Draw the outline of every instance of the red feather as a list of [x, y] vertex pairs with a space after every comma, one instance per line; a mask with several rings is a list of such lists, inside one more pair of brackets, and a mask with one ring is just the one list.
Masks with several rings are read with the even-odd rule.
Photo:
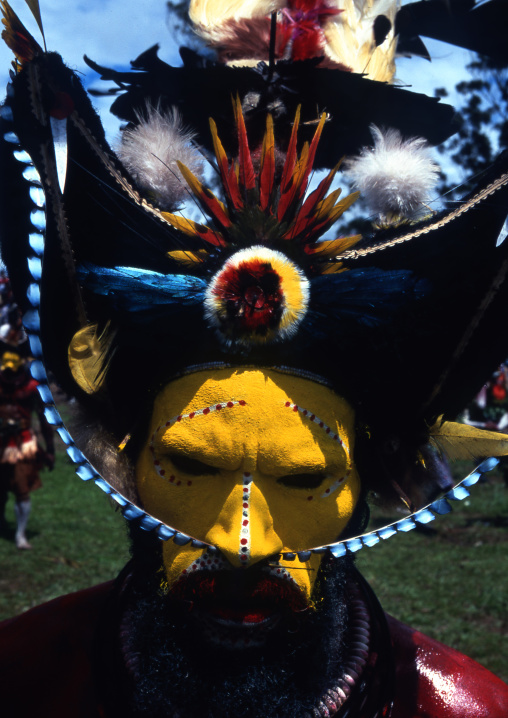
[[275, 151], [273, 125], [273, 118], [268, 114], [266, 132], [264, 138], [261, 156], [259, 180], [260, 204], [261, 209], [266, 211], [270, 207], [271, 197], [274, 185], [275, 175]]
[[277, 218], [281, 222], [289, 207], [293, 195], [289, 193], [292, 187], [293, 173], [295, 168], [297, 156], [297, 136], [299, 124], [301, 106], [298, 106], [296, 113], [285, 161], [283, 169], [281, 181], [280, 196], [278, 205]]
[[233, 104], [238, 136], [238, 145], [239, 151], [238, 155], [240, 172], [240, 182], [246, 191], [255, 189], [256, 179], [249, 147], [243, 113], [239, 96], [237, 96]]

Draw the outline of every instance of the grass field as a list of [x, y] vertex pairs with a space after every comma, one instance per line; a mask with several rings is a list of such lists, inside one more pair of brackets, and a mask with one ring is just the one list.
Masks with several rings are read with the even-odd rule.
[[[488, 483], [473, 487], [471, 498], [456, 505], [453, 514], [437, 519], [423, 531], [400, 535], [358, 554], [358, 565], [372, 585], [386, 610], [411, 625], [473, 657], [508, 682], [508, 533], [508, 492], [499, 476], [492, 473]], [[65, 455], [59, 454], [54, 472], [43, 474], [43, 488], [33, 494], [33, 508], [28, 534], [34, 550], [18, 551], [14, 545], [14, 519], [12, 498], [6, 508], [11, 531], [0, 537], [0, 619], [16, 614], [52, 597], [113, 578], [128, 558], [125, 526], [121, 516], [97, 488], [78, 479]], [[394, 520], [400, 517], [381, 516], [377, 512], [373, 520]]]

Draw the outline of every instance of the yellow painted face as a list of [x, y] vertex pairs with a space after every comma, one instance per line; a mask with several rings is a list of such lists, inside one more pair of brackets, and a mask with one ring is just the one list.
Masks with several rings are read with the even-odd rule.
[[248, 567], [268, 558], [266, 570], [295, 582], [308, 602], [322, 557], [313, 553], [307, 562], [277, 560], [280, 553], [301, 551], [334, 541], [349, 522], [360, 493], [360, 481], [353, 462], [354, 414], [349, 404], [326, 387], [309, 380], [264, 369], [221, 369], [191, 374], [168, 384], [156, 397], [147, 440], [136, 464], [137, 487], [145, 510], [163, 522], [198, 539], [214, 545], [220, 550], [220, 559], [214, 559], [200, 548], [180, 547], [169, 541], [163, 545], [163, 559], [167, 580], [170, 587], [183, 575], [201, 569], [221, 566]]

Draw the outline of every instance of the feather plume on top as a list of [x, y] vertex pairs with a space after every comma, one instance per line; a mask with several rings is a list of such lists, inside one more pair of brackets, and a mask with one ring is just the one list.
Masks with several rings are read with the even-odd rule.
[[194, 137], [194, 132], [184, 129], [179, 112], [175, 109], [167, 113], [163, 113], [157, 108], [147, 106], [144, 116], [138, 113], [139, 124], [123, 131], [121, 141], [116, 149], [118, 157], [141, 189], [148, 192], [156, 205], [165, 210], [175, 209], [177, 205], [188, 197], [187, 185], [178, 167], [177, 161], [181, 161], [197, 175], [201, 177], [203, 173], [203, 160], [200, 153], [191, 143]]
[[[344, 64], [354, 72], [361, 73], [370, 79], [383, 82], [392, 82], [395, 72], [395, 63], [396, 39], [394, 31], [395, 17], [400, 5], [400, 0], [335, 0], [337, 6], [342, 10], [341, 14], [329, 19], [323, 28], [326, 41], [326, 54], [331, 60]], [[382, 33], [381, 37], [376, 37], [375, 22], [380, 17], [384, 18], [386, 33]]]
[[261, 60], [268, 60], [270, 32], [270, 13], [278, 12], [275, 51], [276, 59], [302, 60], [317, 57], [324, 57], [323, 65], [363, 74], [371, 79], [389, 83], [393, 79], [395, 68], [394, 60], [396, 45], [394, 30], [395, 17], [400, 4], [399, 0], [237, 0], [231, 3], [223, 0], [191, 0], [189, 14], [197, 33], [218, 51], [220, 60], [230, 64], [255, 64]]
[[345, 166], [346, 175], [360, 192], [371, 209], [378, 215], [381, 222], [410, 218], [418, 214], [429, 200], [438, 178], [439, 169], [431, 157], [429, 148], [424, 138], [411, 138], [404, 140], [397, 130], [390, 129], [383, 131], [372, 125], [371, 130], [374, 140], [374, 147], [364, 147], [359, 155], [346, 161]]

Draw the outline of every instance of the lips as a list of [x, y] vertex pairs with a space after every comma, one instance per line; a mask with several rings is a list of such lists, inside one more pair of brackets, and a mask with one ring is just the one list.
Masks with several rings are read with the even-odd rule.
[[219, 620], [221, 619], [225, 621], [240, 623], [245, 625], [260, 624], [266, 621], [273, 616], [274, 610], [267, 606], [254, 606], [250, 607], [216, 607], [210, 610], [211, 615]]
[[171, 590], [170, 594], [173, 599], [186, 603], [190, 611], [197, 620], [201, 620], [209, 630], [209, 636], [214, 642], [236, 648], [236, 643], [253, 646], [258, 645], [265, 640], [267, 633], [278, 624], [283, 616], [303, 611], [308, 607], [307, 601], [296, 585], [286, 581], [263, 574], [262, 569], [207, 572], [203, 575], [193, 574], [181, 577]]

